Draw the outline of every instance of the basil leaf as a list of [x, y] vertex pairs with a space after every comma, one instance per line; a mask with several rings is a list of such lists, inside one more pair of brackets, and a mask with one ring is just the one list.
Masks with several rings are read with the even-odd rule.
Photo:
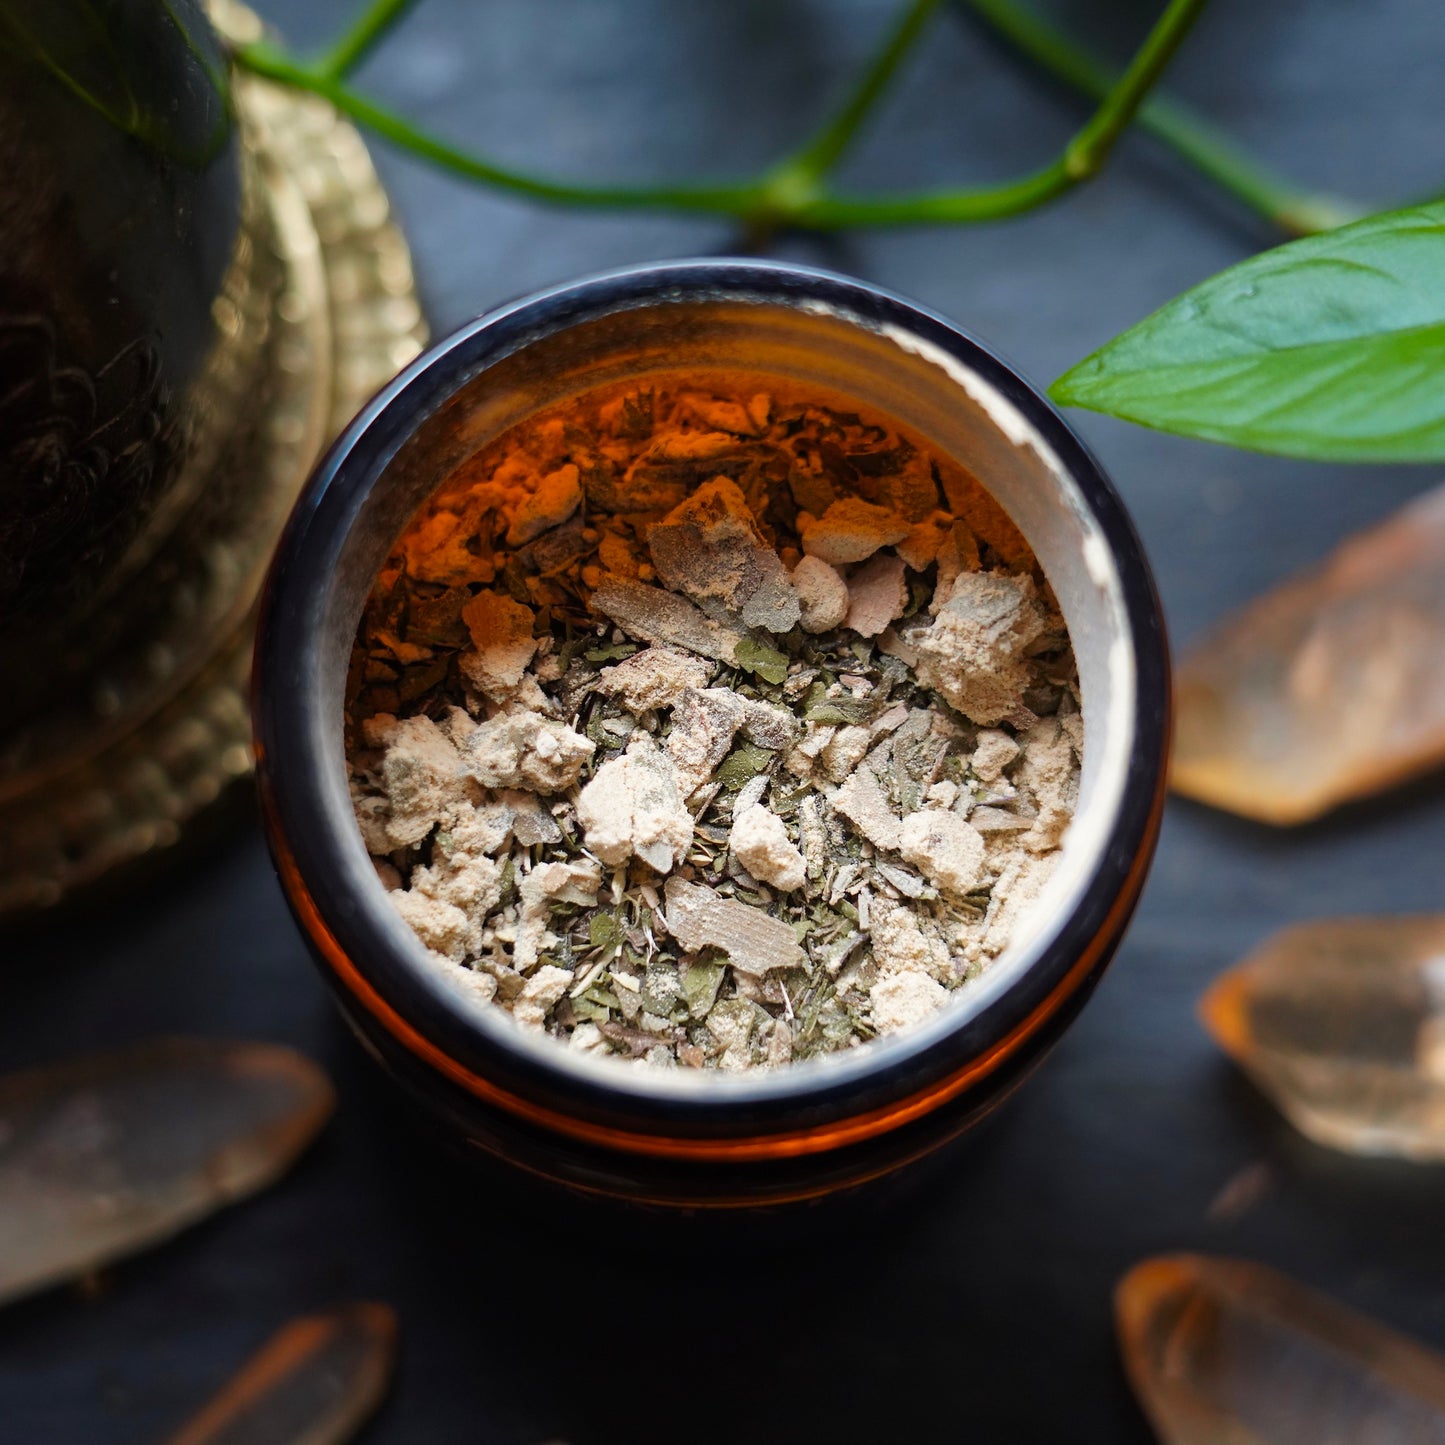
[[1445, 204], [1433, 203], [1374, 217], [1277, 248], [1232, 267], [1180, 296], [1070, 370], [1049, 388], [1053, 398], [1163, 430], [1264, 452], [1328, 461], [1436, 461], [1445, 459]]

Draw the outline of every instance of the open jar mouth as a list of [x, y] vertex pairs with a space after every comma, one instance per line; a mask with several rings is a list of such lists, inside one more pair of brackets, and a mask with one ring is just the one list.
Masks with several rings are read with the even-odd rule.
[[[1139, 542], [1109, 481], [1049, 403], [988, 350], [940, 317], [874, 287], [813, 269], [757, 262], [701, 260], [618, 271], [531, 296], [472, 321], [410, 365], [358, 415], [313, 475], [277, 552], [258, 635], [255, 702], [258, 767], [268, 832], [288, 899], [352, 1014], [364, 1014], [416, 1058], [475, 1096], [528, 1122], [622, 1150], [685, 1157], [801, 1154], [842, 1146], [917, 1118], [988, 1078], [1091, 984], [1106, 962], [1144, 881], [1162, 804], [1168, 725], [1167, 657], [1156, 596]], [[981, 479], [1024, 535], [1050, 582], [1069, 630], [1078, 667], [1086, 736], [1079, 800], [1057, 867], [1007, 949], [927, 1020], [858, 1048], [746, 1074], [631, 1067], [571, 1050], [448, 984], [385, 895], [352, 815], [342, 724], [347, 665], [361, 612], [378, 571], [416, 508], [455, 467], [513, 425], [578, 393], [654, 373], [712, 369], [763, 373], [845, 394], [908, 426]]]

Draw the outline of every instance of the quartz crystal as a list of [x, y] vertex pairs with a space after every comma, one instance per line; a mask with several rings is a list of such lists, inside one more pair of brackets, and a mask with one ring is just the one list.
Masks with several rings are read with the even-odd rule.
[[356, 1303], [292, 1321], [263, 1346], [213, 1400], [170, 1441], [170, 1445], [338, 1445], [351, 1438], [377, 1408], [391, 1379], [396, 1350], [397, 1323], [392, 1309], [378, 1303]]
[[1242, 1261], [1183, 1255], [1147, 1260], [1122, 1279], [1114, 1298], [1120, 1344], [1131, 1384], [1164, 1445], [1445, 1445], [1445, 1357], [1259, 1265]]
[[89, 1270], [166, 1238], [232, 1200], [251, 1194], [280, 1176], [317, 1132], [333, 1107], [333, 1090], [318, 1067], [289, 1049], [263, 1044], [169, 1038], [0, 1079], [0, 1301], [13, 1299]]
[[1184, 660], [1177, 683], [1178, 723], [1172, 784], [1185, 795], [1267, 822], [1292, 825], [1318, 815], [1339, 803], [1402, 781], [1445, 758], [1445, 488], [1439, 488], [1339, 548], [1325, 563], [1252, 602]]
[[1241, 964], [1220, 978], [1203, 999], [1200, 1011], [1209, 1030], [1301, 1131], [1324, 1145], [1357, 1153], [1398, 1155], [1419, 1160], [1445, 1160], [1445, 914], [1408, 917], [1328, 919], [1290, 927], [1277, 934]]

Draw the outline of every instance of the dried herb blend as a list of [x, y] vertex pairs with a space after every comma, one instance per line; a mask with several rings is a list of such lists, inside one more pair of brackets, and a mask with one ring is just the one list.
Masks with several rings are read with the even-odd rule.
[[360, 627], [347, 689], [347, 736], [357, 820], [393, 902], [449, 978], [576, 1048], [659, 1064], [733, 1069], [782, 1064], [856, 1044], [925, 1018], [1002, 950], [1052, 868], [1077, 795], [1083, 729], [1068, 633], [1025, 541], [976, 480], [897, 426], [838, 397], [759, 376], [706, 373], [595, 392], [515, 427], [459, 469], [415, 516], [380, 574]]

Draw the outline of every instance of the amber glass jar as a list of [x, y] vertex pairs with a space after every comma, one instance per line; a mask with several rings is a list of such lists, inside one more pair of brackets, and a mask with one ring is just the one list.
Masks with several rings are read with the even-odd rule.
[[[1156, 594], [1137, 538], [1109, 481], [1047, 401], [989, 351], [940, 317], [860, 282], [797, 267], [701, 260], [623, 271], [538, 294], [474, 320], [410, 366], [357, 417], [318, 469], [295, 512], [274, 564], [258, 642], [255, 707], [260, 783], [269, 838], [290, 904], [348, 1019], [374, 1056], [457, 1139], [572, 1187], [650, 1203], [721, 1208], [815, 1198], [887, 1174], [960, 1135], [1010, 1093], [1078, 1012], [1115, 950], [1146, 878], [1162, 804], [1168, 733], [1167, 655]], [[461, 461], [519, 420], [588, 389], [661, 370], [746, 369], [843, 393], [902, 422], [983, 479], [1025, 535], [1054, 589], [1073, 637], [1087, 731], [1080, 800], [1058, 867], [1023, 931], [995, 963], [927, 1022], [869, 1045], [778, 1070], [742, 1074], [633, 1068], [571, 1051], [448, 986], [387, 899], [352, 818], [343, 745], [343, 693], [350, 649], [371, 582], [415, 507]]]

